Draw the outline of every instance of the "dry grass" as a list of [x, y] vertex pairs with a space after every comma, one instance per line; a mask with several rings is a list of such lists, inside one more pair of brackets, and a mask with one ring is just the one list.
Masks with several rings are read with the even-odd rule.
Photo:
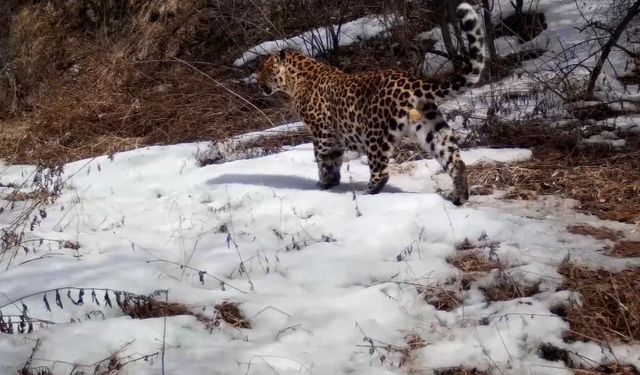
[[244, 317], [237, 303], [226, 301], [215, 305], [215, 309], [217, 312], [220, 319], [233, 326], [237, 328], [243, 328], [248, 329], [252, 327], [248, 319]]
[[462, 305], [461, 291], [452, 287], [451, 285], [438, 285], [431, 287], [421, 287], [417, 289], [423, 296], [425, 301], [436, 308], [437, 310], [446, 311], [453, 311]]
[[456, 254], [446, 259], [448, 263], [460, 270], [462, 273], [461, 284], [462, 290], [468, 290], [472, 283], [489, 272], [496, 269], [503, 270], [504, 268], [497, 259], [492, 258], [492, 254], [499, 243], [488, 241], [480, 241], [474, 242], [466, 239], [456, 245]]
[[638, 291], [638, 283], [640, 279], [640, 268], [634, 268], [615, 273], [602, 270], [591, 270], [573, 263], [564, 263], [558, 271], [565, 277], [562, 287], [580, 293], [580, 303], [573, 303], [566, 311], [565, 318], [570, 324], [571, 330], [566, 333], [565, 338], [570, 341], [583, 341], [590, 340], [601, 343], [620, 342], [631, 343], [640, 340], [640, 295]]
[[[7, 71], [15, 83], [15, 94], [18, 104], [15, 112], [0, 114], [0, 156], [14, 163], [25, 162], [54, 164], [102, 154], [110, 154], [146, 145], [221, 139], [232, 135], [266, 127], [288, 116], [287, 111], [271, 102], [260, 99], [257, 90], [233, 80], [234, 74], [221, 68], [224, 52], [234, 55], [243, 49], [234, 41], [243, 40], [251, 43], [257, 36], [243, 34], [244, 29], [225, 26], [250, 20], [232, 16], [224, 23], [216, 21], [226, 13], [197, 0], [177, 1], [150, 0], [135, 2], [117, 0], [106, 2], [92, 0], [29, 4], [15, 10], [11, 26], [11, 69]], [[200, 72], [182, 63], [180, 59], [207, 61], [196, 65]], [[224, 8], [242, 13], [241, 6]], [[2, 75], [0, 85], [10, 87]]]
[[[508, 267], [501, 263], [494, 253], [496, 248], [499, 243], [486, 240], [475, 243], [466, 239], [456, 245], [457, 253], [453, 256], [447, 258], [447, 262], [461, 271], [462, 273], [461, 285], [463, 290], [468, 290], [473, 282], [486, 275], [492, 271], [497, 269], [496, 279], [491, 285], [480, 287], [489, 301], [506, 301], [518, 298], [531, 296], [539, 292], [539, 287], [537, 284], [529, 285], [522, 285], [511, 277], [508, 272]], [[448, 298], [442, 300], [448, 302], [450, 298], [447, 294], [443, 296]], [[487, 254], [482, 253], [484, 249]]]
[[522, 285], [511, 277], [507, 272], [499, 272], [497, 279], [492, 285], [480, 288], [485, 294], [489, 301], [507, 301], [519, 298], [529, 297], [539, 293], [539, 284], [526, 285]]
[[590, 236], [600, 240], [607, 240], [616, 241], [622, 237], [622, 232], [608, 228], [602, 227], [594, 227], [589, 225], [583, 224], [571, 225], [573, 226], [568, 227], [568, 232], [573, 234], [580, 235]]
[[193, 312], [191, 308], [181, 303], [171, 303], [157, 300], [153, 298], [143, 299], [135, 299], [123, 298], [119, 305], [124, 313], [135, 319], [144, 319], [185, 315], [193, 316], [208, 328], [211, 329], [219, 326], [222, 321], [236, 328], [251, 328], [251, 324], [244, 316], [236, 303], [226, 301], [214, 306], [216, 313], [212, 316], [205, 316], [204, 314]]
[[454, 368], [442, 370], [438, 370], [434, 371], [434, 375], [489, 375], [489, 373], [484, 371], [480, 371], [474, 368], [473, 369], [469, 369], [461, 367], [457, 367], [459, 368]]
[[616, 363], [598, 365], [587, 369], [583, 364], [575, 364], [573, 353], [566, 349], [558, 347], [550, 343], [542, 343], [538, 348], [538, 355], [543, 359], [554, 362], [562, 362], [577, 375], [603, 374], [626, 375], [635, 375], [639, 374], [637, 370], [633, 366]]
[[596, 215], [600, 218], [632, 223], [640, 221], [640, 154], [637, 150], [640, 138], [629, 139], [630, 147], [626, 150], [617, 152], [604, 150], [600, 152], [570, 152], [549, 148], [538, 148], [534, 150], [534, 160], [508, 165], [488, 165], [470, 166], [469, 171], [470, 184], [487, 186], [502, 189], [511, 189], [511, 197], [533, 198], [543, 194], [558, 194], [580, 201], [579, 211]]
[[447, 262], [465, 273], [488, 272], [494, 269], [499, 269], [503, 268], [498, 261], [491, 259], [483, 254], [478, 250], [460, 250], [455, 256], [447, 258]]
[[573, 234], [590, 236], [600, 240], [607, 240], [614, 241], [615, 243], [612, 248], [608, 248], [608, 255], [621, 258], [632, 257], [636, 257], [640, 256], [640, 241], [621, 240], [623, 237], [623, 232], [603, 227], [593, 227], [589, 225], [580, 224], [568, 227], [568, 231]]
[[640, 375], [640, 373], [635, 367], [628, 365], [612, 364], [607, 365], [601, 365], [591, 369], [574, 369], [573, 371], [574, 375], [597, 375], [601, 374], [620, 375]]
[[[147, 145], [224, 139], [237, 134], [264, 128], [291, 119], [291, 114], [274, 99], [265, 99], [252, 87], [237, 80], [248, 75], [256, 64], [250, 64], [242, 71], [226, 67], [248, 47], [262, 41], [291, 35], [322, 25], [344, 22], [368, 14], [404, 9], [401, 2], [390, 4], [372, 4], [366, 1], [260, 0], [256, 3], [228, 1], [204, 2], [197, 0], [87, 1], [43, 2], [12, 0], [3, 3], [0, 21], [11, 18], [11, 23], [0, 23], [0, 64], [4, 55], [11, 56], [11, 64], [0, 77], [0, 157], [14, 163], [39, 163], [56, 164], [103, 154], [110, 154]], [[191, 62], [208, 77], [183, 64], [182, 60]], [[299, 17], [311, 11], [315, 17]], [[262, 12], [254, 12], [257, 5]]]
[[628, 257], [640, 257], [640, 241], [620, 241], [615, 244], [612, 250], [608, 252], [608, 254], [615, 257], [619, 257], [623, 258]]
[[399, 367], [404, 367], [406, 373], [411, 374], [417, 373], [413, 368], [414, 362], [414, 353], [418, 350], [427, 346], [427, 341], [417, 334], [413, 333], [405, 336], [405, 340], [406, 346], [399, 349], [401, 356], [399, 362]]

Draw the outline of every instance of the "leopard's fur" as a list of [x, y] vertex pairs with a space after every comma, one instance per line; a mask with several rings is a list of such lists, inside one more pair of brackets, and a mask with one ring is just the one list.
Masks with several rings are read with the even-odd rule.
[[384, 70], [353, 74], [348, 74], [297, 52], [285, 51], [269, 56], [258, 74], [258, 82], [267, 96], [276, 91], [284, 91], [291, 97], [294, 108], [312, 134], [315, 155], [319, 169], [319, 187], [326, 189], [339, 184], [342, 157], [345, 150], [354, 150], [367, 155], [371, 174], [365, 193], [375, 194], [380, 192], [389, 179], [388, 164], [394, 145], [403, 137], [410, 137], [433, 155], [453, 179], [454, 187], [450, 199], [459, 206], [469, 198], [466, 168], [460, 156], [456, 137], [438, 109], [437, 102], [451, 97], [462, 92], [478, 82], [485, 64], [484, 35], [478, 15], [470, 5], [463, 3], [457, 8], [457, 15], [469, 44], [469, 59], [462, 71], [446, 83], [435, 84], [411, 76], [403, 71], [393, 70]]

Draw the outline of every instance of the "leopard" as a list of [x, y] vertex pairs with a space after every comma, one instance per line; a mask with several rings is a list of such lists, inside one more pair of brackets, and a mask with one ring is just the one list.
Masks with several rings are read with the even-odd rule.
[[446, 80], [438, 82], [421, 78], [400, 69], [383, 69], [352, 73], [346, 73], [335, 67], [295, 50], [285, 49], [269, 54], [256, 73], [258, 86], [267, 97], [281, 91], [291, 99], [291, 106], [311, 134], [315, 160], [318, 167], [318, 189], [330, 189], [340, 184], [343, 156], [346, 151], [353, 151], [367, 156], [370, 177], [363, 194], [379, 194], [390, 179], [389, 165], [394, 151], [400, 142], [407, 139], [418, 144], [429, 155], [435, 158], [453, 181], [453, 190], [445, 197], [458, 207], [469, 200], [467, 168], [460, 155], [460, 139], [445, 119], [439, 108], [439, 104], [467, 91], [479, 82], [485, 66], [485, 34], [478, 14], [470, 4], [463, 3], [456, 8], [457, 22], [468, 43], [463, 65]]

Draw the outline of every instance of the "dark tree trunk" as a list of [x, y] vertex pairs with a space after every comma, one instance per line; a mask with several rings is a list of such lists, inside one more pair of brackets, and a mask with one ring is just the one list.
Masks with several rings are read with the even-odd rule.
[[491, 1], [491, 6], [489, 0], [482, 0], [483, 12], [483, 16], [485, 25], [486, 43], [488, 47], [490, 60], [492, 60], [497, 56], [494, 40], [494, 27], [492, 21], [491, 12], [493, 1]]
[[516, 18], [520, 18], [522, 16], [523, 12], [524, 0], [516, 0], [515, 5], [514, 3], [515, 10], [515, 14]]
[[627, 26], [640, 12], [640, 0], [637, 0], [629, 9], [623, 19], [613, 32], [610, 38], [602, 48], [600, 56], [591, 74], [588, 86], [586, 92], [586, 98], [592, 98], [595, 90], [595, 85], [605, 63], [613, 47], [616, 45], [619, 38]]

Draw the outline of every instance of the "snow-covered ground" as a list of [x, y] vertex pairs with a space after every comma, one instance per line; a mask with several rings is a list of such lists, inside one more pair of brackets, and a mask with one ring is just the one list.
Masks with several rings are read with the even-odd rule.
[[[450, 181], [433, 160], [396, 165], [389, 186], [377, 196], [352, 195], [365, 186], [369, 170], [358, 158], [343, 166], [344, 184], [328, 192], [315, 189], [316, 167], [310, 145], [302, 145], [274, 155], [199, 168], [193, 156], [202, 143], [161, 147], [152, 147], [67, 165], [65, 177], [70, 177], [61, 199], [47, 209], [47, 219], [24, 239], [44, 238], [36, 252], [20, 253], [0, 275], [0, 305], [43, 290], [68, 287], [107, 288], [143, 294], [167, 288], [169, 301], [186, 303], [197, 311], [211, 311], [212, 306], [225, 300], [237, 302], [252, 324], [251, 330], [223, 326], [210, 332], [193, 317], [175, 317], [164, 319], [133, 320], [104, 305], [75, 306], [66, 301], [63, 309], [46, 310], [41, 295], [23, 299], [31, 317], [64, 323], [98, 309], [101, 317], [80, 323], [51, 325], [27, 335], [0, 335], [0, 374], [11, 374], [25, 364], [38, 337], [41, 342], [31, 366], [52, 366], [55, 374], [69, 374], [73, 363], [92, 364], [123, 348], [120, 356], [130, 358], [159, 351], [165, 335], [165, 372], [169, 374], [396, 374], [399, 358], [362, 340], [370, 337], [375, 345], [405, 345], [405, 336], [414, 332], [426, 340], [427, 346], [416, 351], [412, 367], [424, 369], [463, 365], [482, 368], [500, 368], [505, 374], [548, 373], [550, 367], [563, 367], [537, 358], [536, 349], [541, 342], [562, 343], [561, 334], [567, 324], [549, 312], [550, 307], [569, 296], [566, 291], [556, 292], [560, 279], [555, 267], [567, 256], [614, 269], [629, 262], [602, 255], [603, 242], [567, 233], [566, 224], [596, 220], [573, 212], [569, 201], [526, 203], [497, 201], [492, 197], [473, 197], [465, 207], [455, 207], [435, 192], [450, 187]], [[467, 238], [475, 241], [482, 236], [499, 243], [496, 255], [510, 266], [511, 277], [526, 284], [540, 283], [541, 293], [530, 298], [488, 304], [477, 286], [469, 291], [463, 307], [451, 312], [437, 311], [416, 293], [416, 285], [434, 286], [456, 277], [459, 272], [444, 260], [456, 252], [455, 244]], [[473, 149], [462, 153], [466, 163], [522, 160], [530, 157], [530, 151]], [[162, 363], [157, 356], [151, 361], [128, 364], [123, 371], [129, 374], [157, 374]], [[1, 183], [20, 182], [29, 167], [3, 167]], [[595, 344], [573, 344], [571, 349], [599, 361], [605, 356]], [[201, 284], [198, 273], [164, 261], [185, 264], [227, 282], [223, 291], [219, 281], [208, 277]], [[638, 359], [630, 348], [615, 347], [616, 358], [638, 364]], [[77, 241], [79, 249], [58, 248], [50, 240]], [[21, 211], [19, 206], [0, 215], [1, 225]], [[18, 306], [3, 306], [2, 314], [20, 313]], [[622, 224], [606, 223], [626, 230]]]
[[287, 48], [294, 48], [310, 56], [315, 56], [323, 52], [329, 51], [338, 46], [345, 46], [364, 41], [371, 38], [387, 32], [392, 25], [397, 22], [401, 22], [401, 18], [391, 15], [379, 15], [375, 16], [367, 16], [348, 22], [344, 24], [318, 28], [287, 39], [282, 39], [264, 42], [249, 49], [241, 57], [234, 61], [234, 66], [241, 66], [262, 56]]
[[[0, 277], [0, 310], [4, 315], [20, 313], [24, 302], [31, 317], [58, 323], [21, 335], [0, 335], [0, 374], [13, 374], [28, 362], [37, 339], [40, 343], [29, 365], [51, 367], [54, 374], [69, 374], [75, 364], [92, 364], [115, 353], [126, 360], [165, 350], [164, 362], [159, 356], [127, 364], [121, 374], [159, 374], [163, 361], [166, 374], [392, 374], [464, 365], [503, 374], [569, 374], [562, 363], [545, 361], [537, 355], [537, 347], [546, 341], [600, 363], [614, 359], [640, 366], [637, 347], [614, 345], [611, 353], [592, 343], [563, 343], [562, 333], [569, 325], [549, 310], [570, 297], [568, 291], [556, 291], [562, 281], [556, 267], [568, 257], [590, 265], [616, 270], [640, 261], [607, 257], [602, 251], [607, 242], [566, 232], [568, 224], [583, 223], [614, 228], [629, 234], [633, 227], [578, 214], [572, 209], [575, 202], [550, 197], [525, 202], [475, 196], [464, 207], [455, 207], [437, 192], [451, 188], [450, 179], [433, 160], [393, 165], [390, 183], [379, 196], [358, 195], [368, 181], [368, 168], [358, 157], [343, 164], [343, 184], [329, 191], [316, 190], [317, 170], [310, 145], [301, 145], [273, 155], [198, 168], [194, 154], [208, 145], [203, 143], [148, 148], [72, 163], [65, 167], [66, 186], [61, 197], [47, 209], [42, 222], [24, 235], [29, 245], [14, 258], [2, 258]], [[594, 59], [581, 62], [595, 46], [580, 43], [591, 34], [575, 29], [584, 23], [573, 0], [536, 0], [547, 15], [549, 29], [523, 47], [501, 39], [500, 52], [535, 46], [549, 48], [548, 54], [525, 63], [519, 73], [500, 82], [475, 89], [443, 106], [447, 111], [461, 107], [481, 119], [486, 113], [491, 93], [528, 92], [542, 79], [578, 63], [592, 66]], [[65, 287], [104, 288], [142, 294], [168, 289], [168, 301], [185, 303], [196, 311], [211, 314], [214, 305], [223, 301], [237, 302], [251, 322], [251, 329], [239, 329], [224, 324], [211, 332], [192, 316], [135, 320], [114, 309], [88, 301], [78, 307], [66, 301], [60, 310], [49, 296], [51, 311], [47, 311], [40, 291]], [[438, 311], [416, 292], [417, 287], [438, 287], [460, 277], [460, 272], [446, 261], [460, 241], [481, 239], [497, 242], [493, 255], [509, 266], [509, 277], [523, 285], [539, 285], [540, 294], [505, 302], [489, 302], [479, 288], [496, 281], [494, 272], [479, 280], [465, 294], [464, 305], [450, 312]], [[524, 160], [532, 156], [528, 150], [464, 150], [467, 164]], [[525, 96], [504, 107], [502, 117], [516, 119], [539, 114], [540, 102], [554, 98]], [[343, 28], [345, 41], [372, 36], [387, 27], [368, 18]], [[0, 165], [0, 186], [23, 183], [34, 167]], [[414, 350], [410, 362], [398, 369], [402, 354], [384, 349], [389, 345], [405, 347], [408, 334], [423, 337], [427, 346]], [[313, 38], [311, 32], [296, 39], [256, 46], [235, 63], [240, 65], [261, 53]], [[0, 215], [0, 228], [24, 210], [20, 201]], [[638, 119], [629, 117], [612, 125], [630, 132], [637, 131]], [[240, 137], [220, 149], [256, 138], [261, 133]], [[563, 116], [563, 112], [549, 103], [547, 116]], [[579, 0], [584, 15], [593, 17], [595, 10]], [[622, 53], [611, 57], [616, 68], [622, 67]], [[500, 0], [495, 9], [509, 9], [509, 0]], [[275, 133], [299, 128], [298, 124], [274, 129]], [[66, 242], [80, 244], [78, 249], [58, 245]], [[604, 77], [611, 77], [613, 66], [607, 66]], [[0, 196], [13, 189], [0, 187]], [[584, 76], [584, 68], [573, 73]]]

